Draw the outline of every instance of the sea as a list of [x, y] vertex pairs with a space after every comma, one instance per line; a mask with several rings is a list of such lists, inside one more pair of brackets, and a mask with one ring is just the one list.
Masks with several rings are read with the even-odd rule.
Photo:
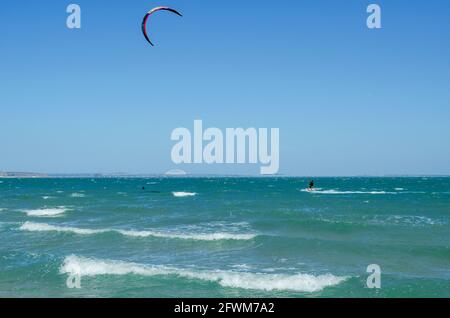
[[309, 178], [281, 177], [154, 177], [148, 178], [66, 178], [0, 179], [0, 297], [277, 297], [450, 297], [450, 177], [344, 177], [314, 178], [316, 189], [307, 192]]

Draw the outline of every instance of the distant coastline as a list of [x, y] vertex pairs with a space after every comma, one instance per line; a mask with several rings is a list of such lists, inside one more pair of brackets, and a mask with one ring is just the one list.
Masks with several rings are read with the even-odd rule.
[[48, 178], [49, 176], [48, 174], [42, 173], [22, 172], [0, 172], [0, 178]]

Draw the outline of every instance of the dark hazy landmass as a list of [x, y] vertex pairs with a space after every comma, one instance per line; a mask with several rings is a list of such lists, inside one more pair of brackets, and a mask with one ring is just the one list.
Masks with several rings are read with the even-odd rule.
[[23, 172], [1, 172], [0, 170], [0, 178], [46, 178], [49, 176], [48, 175], [43, 173]]

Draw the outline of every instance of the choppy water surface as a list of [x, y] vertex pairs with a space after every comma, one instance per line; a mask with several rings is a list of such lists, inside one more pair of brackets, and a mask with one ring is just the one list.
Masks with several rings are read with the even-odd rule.
[[[140, 179], [113, 178], [109, 179], [0, 179], [0, 297], [273, 297], [398, 297], [409, 296], [450, 297], [450, 178], [316, 178], [317, 190], [310, 192], [304, 191], [309, 180], [301, 178], [162, 178]], [[369, 264], [378, 264], [382, 270], [382, 289], [376, 290], [366, 288], [366, 269]], [[66, 281], [74, 273], [81, 274], [81, 289], [67, 289]]]

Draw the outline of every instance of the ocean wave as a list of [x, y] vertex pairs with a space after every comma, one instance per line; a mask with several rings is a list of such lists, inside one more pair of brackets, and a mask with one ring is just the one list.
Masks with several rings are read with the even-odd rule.
[[43, 196], [42, 199], [46, 200], [54, 198], [55, 197], [49, 196]]
[[330, 189], [331, 190], [320, 190], [316, 189], [316, 190], [303, 189], [300, 191], [316, 194], [328, 194], [332, 195], [349, 194], [370, 194], [374, 195], [391, 194], [397, 194], [396, 192], [378, 191], [342, 191]]
[[81, 193], [72, 193], [70, 196], [70, 197], [75, 198], [84, 198], [85, 196], [85, 194]]
[[44, 223], [38, 223], [26, 221], [20, 228], [21, 230], [34, 231], [52, 231], [78, 234], [83, 235], [102, 234], [100, 233], [114, 232], [125, 236], [136, 237], [153, 237], [177, 239], [206, 241], [227, 240], [250, 240], [256, 237], [256, 234], [246, 234], [224, 233], [174, 233], [168, 232], [146, 231], [111, 229], [86, 229], [71, 227], [56, 226]]
[[101, 233], [108, 232], [104, 230], [81, 229], [79, 228], [70, 227], [66, 227], [56, 226], [44, 223], [38, 223], [26, 221], [19, 229], [21, 230], [28, 231], [35, 231], [39, 232], [54, 231], [59, 232], [74, 233], [84, 235], [96, 234]]
[[389, 216], [380, 217], [382, 216], [376, 216], [369, 222], [373, 224], [390, 225], [396, 225], [415, 226], [438, 225], [445, 224], [441, 220], [429, 218], [424, 216], [406, 215], [393, 215]]
[[186, 197], [195, 196], [198, 194], [194, 192], [172, 192], [173, 196], [178, 197]]
[[361, 225], [384, 226], [397, 226], [420, 227], [440, 225], [446, 224], [445, 220], [435, 219], [423, 216], [407, 215], [388, 215], [358, 216], [354, 216], [336, 215], [332, 217], [330, 216], [318, 216], [314, 219], [320, 222], [335, 224]]
[[175, 239], [196, 240], [208, 241], [223, 240], [251, 240], [257, 236], [254, 234], [245, 234], [223, 233], [215, 233], [193, 234], [189, 234], [167, 233], [148, 231], [136, 231], [118, 230], [114, 230], [117, 232], [127, 236], [144, 237], [150, 237], [171, 238]]
[[60, 274], [64, 274], [86, 276], [109, 275], [128, 275], [132, 274], [146, 276], [176, 276], [188, 279], [193, 279], [217, 283], [223, 287], [270, 291], [277, 290], [303, 292], [318, 292], [327, 287], [338, 285], [348, 278], [327, 274], [317, 276], [310, 274], [273, 274], [218, 270], [203, 270], [185, 269], [160, 265], [144, 265], [130, 262], [90, 259], [73, 255], [66, 257], [60, 268]]
[[70, 210], [71, 209], [69, 209], [65, 207], [60, 207], [56, 208], [47, 208], [43, 209], [27, 210], [23, 210], [28, 216], [41, 217], [58, 217]]

